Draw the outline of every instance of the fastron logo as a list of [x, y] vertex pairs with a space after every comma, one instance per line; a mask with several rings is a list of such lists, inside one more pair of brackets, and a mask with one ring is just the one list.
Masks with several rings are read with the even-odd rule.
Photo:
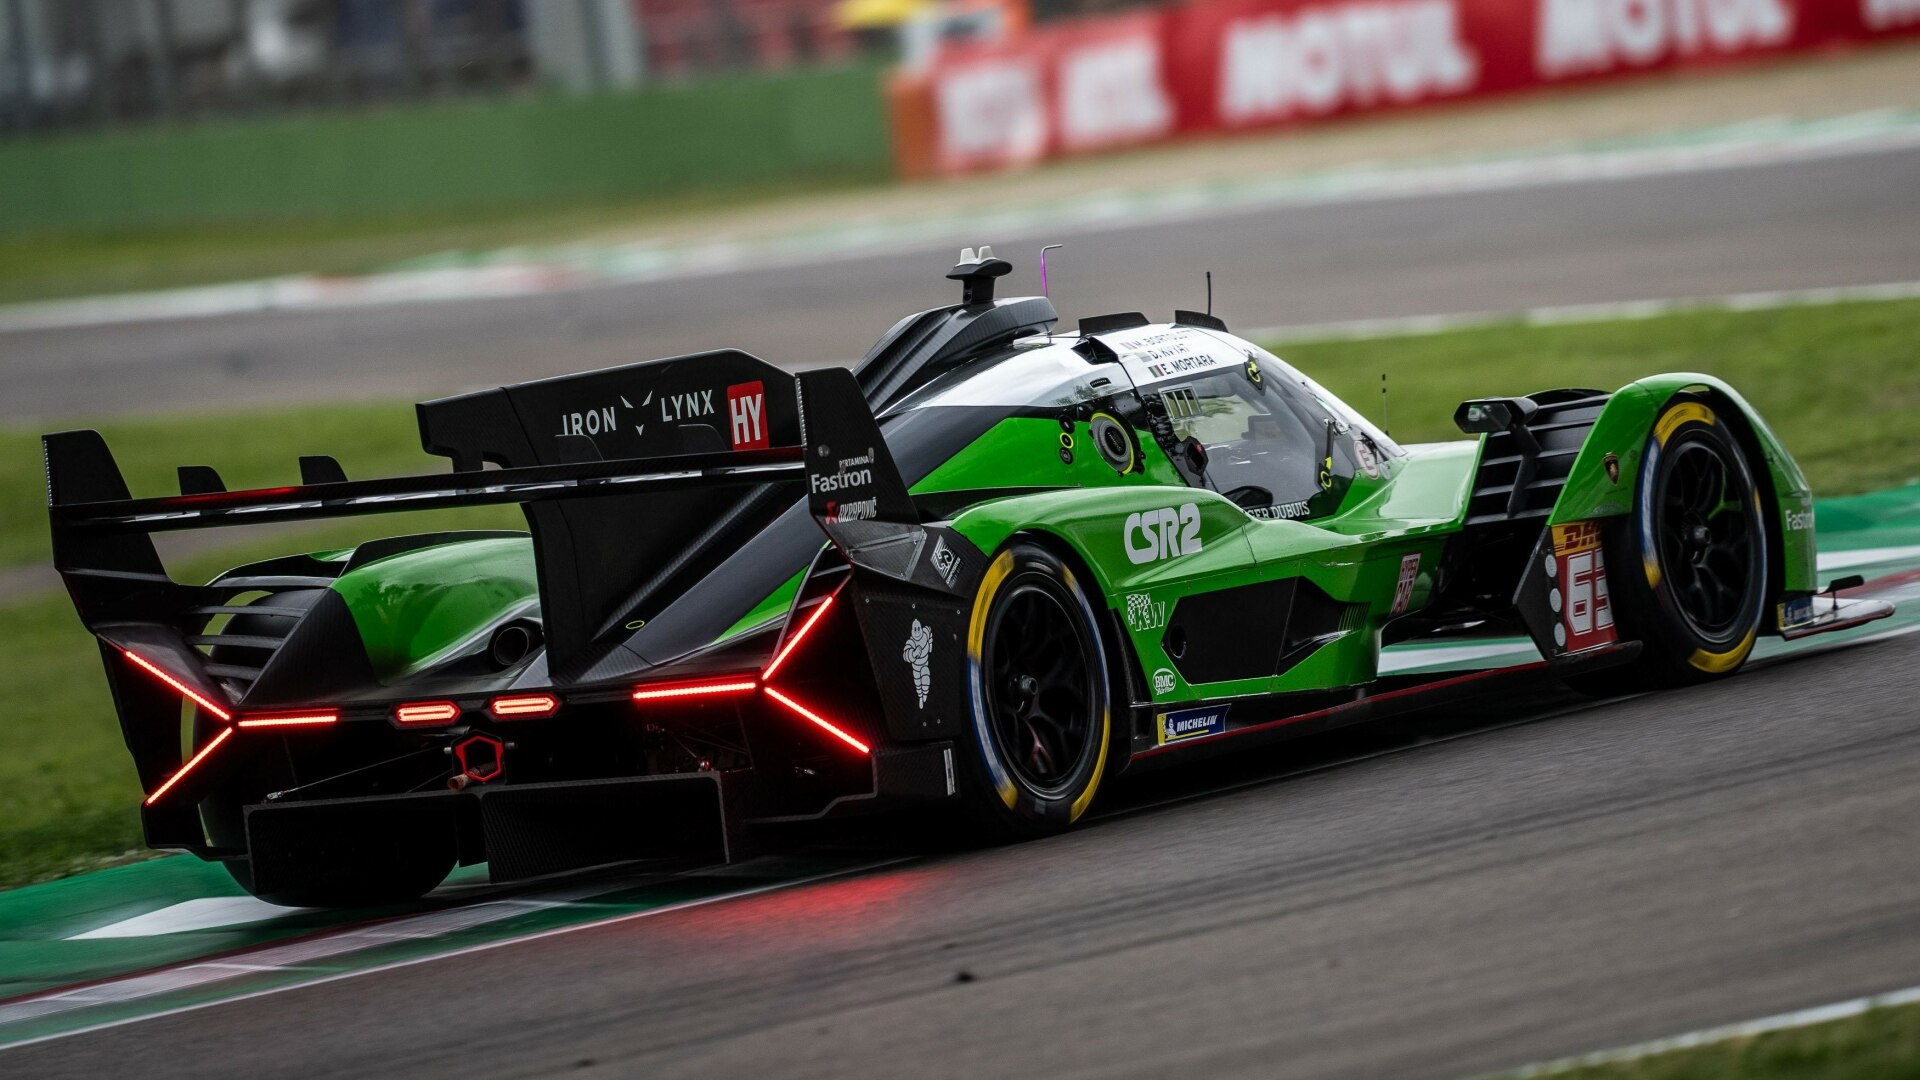
[[727, 391], [731, 444], [733, 450], [764, 449], [770, 446], [765, 414], [765, 396], [763, 383], [759, 381], [729, 385]]
[[1536, 66], [1542, 77], [1555, 78], [1653, 64], [1674, 55], [1687, 56], [1706, 53], [1735, 54], [1785, 44], [1793, 32], [1794, 10], [1789, 0], [1538, 0], [1540, 13]]
[[1218, 111], [1227, 125], [1262, 123], [1297, 115], [1324, 115], [1346, 105], [1367, 106], [1380, 101], [1407, 102], [1472, 90], [1478, 79], [1478, 60], [1460, 36], [1459, 11], [1455, 0], [1369, 0], [1302, 8], [1296, 12], [1238, 19], [1228, 25], [1222, 39]]
[[1796, 511], [1789, 509], [1784, 511], [1784, 517], [1786, 528], [1795, 531], [1801, 531], [1813, 528], [1814, 524], [1814, 511], [1810, 508], [1802, 511]]
[[1170, 694], [1174, 691], [1176, 684], [1176, 677], [1172, 671], [1163, 667], [1153, 672], [1153, 691], [1156, 697]]
[[865, 455], [840, 460], [833, 474], [813, 474], [809, 477], [812, 493], [826, 493], [869, 485], [872, 481], [871, 465], [874, 459], [873, 451], [869, 450]]
[[1164, 508], [1131, 514], [1126, 518], [1123, 529], [1123, 544], [1130, 562], [1139, 565], [1199, 553], [1203, 547], [1200, 531], [1200, 516], [1196, 503], [1187, 503], [1175, 508]]

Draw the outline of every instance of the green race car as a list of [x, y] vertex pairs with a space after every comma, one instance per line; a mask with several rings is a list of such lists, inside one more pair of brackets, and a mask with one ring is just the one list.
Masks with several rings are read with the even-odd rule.
[[[854, 366], [792, 374], [730, 349], [488, 390], [418, 406], [423, 448], [452, 461], [442, 474], [350, 482], [330, 457], [302, 458], [300, 485], [230, 493], [210, 467], [181, 467], [179, 496], [133, 499], [98, 434], [71, 430], [44, 439], [56, 563], [101, 654], [142, 784], [148, 842], [221, 860], [252, 893], [280, 903], [342, 905], [401, 899], [432, 889], [456, 863], [486, 862], [497, 880], [633, 859], [726, 859], [755, 825], [915, 804], [958, 816], [989, 837], [1033, 836], [1067, 828], [1121, 774], [1498, 689], [1506, 680], [1552, 674], [1582, 688], [1660, 687], [1730, 676], [1764, 633], [1800, 637], [1889, 615], [1887, 603], [1842, 598], [1816, 581], [1812, 493], [1785, 448], [1731, 386], [1698, 374], [1655, 375], [1615, 391], [1564, 389], [1460, 404], [1461, 441], [1402, 447], [1314, 382], [1209, 314], [1103, 316], [1062, 334], [1046, 298], [994, 299], [1006, 263], [983, 249], [953, 268], [963, 301], [902, 319]], [[492, 503], [522, 504], [529, 531], [405, 536], [240, 566], [203, 585], [173, 582], [148, 535], [156, 531]], [[1518, 634], [1532, 638], [1539, 661], [1465, 675], [1381, 676], [1383, 645]]]

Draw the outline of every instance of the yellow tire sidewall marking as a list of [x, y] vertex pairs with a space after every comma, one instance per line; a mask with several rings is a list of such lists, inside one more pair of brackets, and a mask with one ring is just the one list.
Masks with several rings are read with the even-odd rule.
[[1675, 430], [1684, 423], [1696, 421], [1713, 426], [1717, 421], [1714, 412], [1707, 406], [1698, 402], [1684, 402], [1666, 411], [1657, 422], [1654, 432], [1656, 440], [1664, 447]]
[[[983, 657], [984, 635], [993, 599], [1013, 567], [1012, 551], [1003, 551], [989, 566], [979, 586], [971, 615], [968, 636], [968, 659], [975, 673], [976, 687], [973, 705], [979, 715], [976, 722], [984, 739], [986, 733], [984, 711], [986, 707], [984, 691], [978, 688], [984, 683]], [[1018, 792], [1010, 776], [993, 761], [988, 743], [983, 741], [981, 752], [989, 767], [997, 794], [1009, 809], [1015, 808]]]

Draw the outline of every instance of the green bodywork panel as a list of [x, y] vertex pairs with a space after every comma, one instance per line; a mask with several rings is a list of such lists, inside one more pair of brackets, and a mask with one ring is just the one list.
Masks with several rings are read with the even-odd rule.
[[[1045, 534], [1076, 553], [1128, 630], [1142, 672], [1173, 679], [1155, 700], [1182, 701], [1361, 685], [1376, 677], [1381, 626], [1428, 603], [1444, 545], [1463, 525], [1482, 445], [1472, 440], [1412, 446], [1384, 459], [1380, 477], [1354, 476], [1337, 513], [1309, 522], [1255, 518], [1215, 492], [1190, 488], [1148, 433], [1134, 433], [1141, 454], [1134, 469], [1118, 474], [1094, 449], [1084, 421], [1067, 432], [1055, 418], [1018, 417], [1002, 420], [911, 488], [916, 494], [1003, 489], [1021, 493], [980, 501], [956, 516], [953, 528], [990, 554], [1016, 533]], [[332, 585], [347, 601], [376, 672], [389, 682], [447, 659], [503, 620], [537, 610], [538, 596], [531, 540], [516, 538], [462, 541], [392, 556], [347, 573]], [[1554, 524], [1627, 514], [1652, 424], [1665, 404], [1682, 390], [1705, 390], [1741, 415], [1767, 465], [1765, 477], [1779, 506], [1784, 590], [1815, 588], [1811, 498], [1803, 475], [1763, 419], [1724, 381], [1683, 372], [1644, 379], [1618, 391], [1599, 415], [1549, 521]], [[1162, 648], [1162, 627], [1127, 620], [1129, 610], [1171, 610], [1184, 597], [1288, 577], [1306, 578], [1331, 597], [1365, 608], [1345, 632], [1278, 676], [1190, 686]], [[720, 635], [722, 640], [774, 623], [789, 611], [807, 568], [798, 565], [791, 576]], [[1157, 533], [1163, 510], [1177, 516], [1191, 504], [1197, 549], [1136, 560]], [[1417, 569], [1402, 611], [1393, 610], [1403, 568], [1417, 555]], [[1617, 454], [1621, 480], [1611, 482], [1603, 464], [1607, 453]], [[1149, 532], [1129, 531], [1130, 515], [1146, 515]]]
[[[1669, 373], [1638, 380], [1614, 394], [1602, 411], [1575, 462], [1549, 521], [1552, 525], [1630, 513], [1646, 447], [1658, 415], [1675, 394], [1690, 390], [1703, 390], [1721, 406], [1737, 410], [1767, 467], [1760, 480], [1769, 486], [1776, 506], [1782, 592], [1808, 592], [1818, 588], [1811, 492], [1802, 471], [1758, 412], [1733, 387], [1712, 376], [1694, 373]], [[1608, 452], [1618, 456], [1619, 482], [1610, 481], [1603, 463]]]
[[383, 682], [393, 681], [454, 654], [475, 637], [506, 619], [536, 611], [539, 598], [532, 542], [528, 538], [504, 537], [453, 542], [401, 553], [357, 567], [335, 580], [330, 587], [347, 602], [375, 673]]
[[[1404, 558], [1420, 556], [1407, 611], [1419, 609], [1432, 593], [1432, 573], [1447, 538], [1459, 528], [1478, 455], [1476, 444], [1464, 442], [1415, 448], [1392, 460], [1380, 481], [1359, 477], [1336, 515], [1312, 523], [1255, 518], [1218, 494], [1176, 483], [1039, 493], [986, 502], [957, 516], [953, 526], [984, 551], [992, 552], [1016, 533], [1048, 535], [1069, 546], [1088, 567], [1108, 604], [1121, 614], [1154, 700], [1171, 702], [1359, 685], [1376, 676], [1380, 629], [1391, 617]], [[1364, 605], [1364, 615], [1344, 634], [1277, 676], [1190, 685], [1164, 650], [1161, 624], [1140, 625], [1126, 615], [1135, 610], [1172, 610], [1184, 597], [1289, 577], [1303, 577], [1337, 600]], [[1144, 537], [1129, 527], [1132, 514], [1155, 520], [1162, 509], [1180, 510], [1189, 504], [1195, 508], [1199, 550], [1136, 562]]]

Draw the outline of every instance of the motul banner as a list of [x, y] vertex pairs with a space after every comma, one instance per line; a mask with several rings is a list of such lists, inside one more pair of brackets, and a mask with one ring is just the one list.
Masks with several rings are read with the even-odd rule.
[[1005, 43], [949, 47], [927, 70], [897, 74], [890, 87], [898, 160], [907, 175], [964, 172], [1191, 135], [1302, 123], [1348, 113], [1447, 101], [1575, 81], [1610, 78], [1844, 45], [1899, 34], [1920, 34], [1920, 0], [1215, 0], [1179, 7], [1053, 23]]

